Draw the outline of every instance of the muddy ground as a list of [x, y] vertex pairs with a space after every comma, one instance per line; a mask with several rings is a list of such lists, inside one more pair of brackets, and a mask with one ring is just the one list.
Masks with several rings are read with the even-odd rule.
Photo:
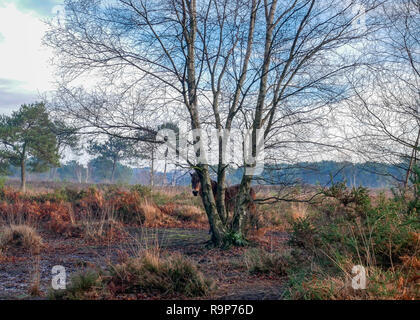
[[[68, 278], [74, 273], [90, 268], [105, 268], [109, 262], [116, 263], [125, 255], [135, 255], [140, 248], [159, 246], [162, 251], [179, 252], [196, 262], [200, 270], [205, 276], [213, 279], [215, 283], [215, 289], [207, 299], [283, 299], [285, 292], [285, 278], [269, 276], [251, 275], [247, 270], [243, 260], [244, 248], [233, 248], [228, 250], [214, 249], [208, 249], [205, 244], [209, 239], [208, 232], [204, 230], [186, 229], [146, 229], [130, 228], [127, 239], [116, 243], [90, 243], [78, 238], [61, 238], [45, 232], [41, 232], [44, 244], [38, 259], [29, 253], [25, 252], [7, 252], [6, 259], [0, 260], [0, 299], [46, 299], [51, 286], [52, 272], [52, 266], [61, 265], [66, 268]], [[273, 232], [266, 236], [265, 245], [274, 250], [281, 250], [287, 238], [287, 233]], [[28, 293], [32, 279], [39, 273], [41, 296], [33, 297]]]

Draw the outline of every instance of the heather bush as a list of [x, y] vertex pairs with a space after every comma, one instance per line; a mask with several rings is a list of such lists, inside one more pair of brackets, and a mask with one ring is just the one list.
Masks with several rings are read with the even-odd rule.
[[174, 207], [172, 214], [175, 218], [181, 221], [190, 222], [188, 221], [197, 222], [205, 222], [206, 220], [206, 216], [204, 212], [199, 208], [194, 206], [186, 205], [179, 205]]
[[133, 258], [129, 258], [119, 264], [110, 264], [107, 269], [98, 271], [88, 270], [73, 276], [67, 289], [55, 291], [50, 291], [49, 299], [88, 299], [121, 296], [121, 295], [144, 294], [159, 294], [165, 296], [181, 295], [187, 297], [195, 297], [206, 296], [212, 288], [212, 281], [206, 279], [193, 262], [179, 254], [168, 255], [162, 256], [159, 251], [153, 251], [149, 250], [144, 252], [140, 256]]
[[23, 248], [35, 253], [39, 252], [40, 248], [42, 245], [42, 239], [33, 227], [26, 225], [8, 225], [10, 226], [5, 226], [0, 229], [0, 248], [4, 251], [11, 248]]
[[132, 186], [131, 185], [130, 190], [133, 192], [137, 192], [140, 197], [143, 198], [150, 198], [152, 195], [152, 191], [150, 187], [141, 185], [139, 184], [137, 184]]
[[204, 278], [204, 276], [190, 260], [179, 254], [175, 254], [168, 256], [162, 256], [157, 252], [146, 251], [143, 255], [137, 258], [132, 258], [121, 264], [115, 265], [110, 267], [110, 271], [112, 276], [112, 283], [121, 288], [120, 290], [125, 293], [134, 292], [138, 292], [168, 294], [180, 294], [189, 297], [204, 296], [209, 293], [212, 286], [211, 281]]
[[95, 187], [90, 187], [87, 189], [81, 190], [78, 197], [79, 200], [76, 201], [75, 204], [76, 211], [78, 216], [90, 216], [100, 218], [102, 215], [103, 208], [105, 201], [103, 193]]
[[420, 167], [416, 166], [413, 167], [414, 174], [411, 178], [410, 180], [412, 184], [413, 194], [413, 199], [409, 202], [408, 207], [409, 212], [411, 212], [418, 215], [416, 217], [420, 217]]
[[[419, 259], [419, 238], [420, 222], [416, 210], [409, 210], [410, 203], [399, 197], [387, 198], [384, 194], [380, 194], [373, 205], [363, 188], [348, 189], [342, 184], [331, 186], [324, 194], [336, 202], [326, 199], [325, 203], [312, 208], [311, 212], [304, 218], [297, 219], [291, 223], [289, 244], [293, 247], [294, 259], [305, 263], [295, 263], [290, 276], [291, 298], [319, 299], [370, 298], [350, 290], [351, 266], [358, 265], [365, 266], [368, 271], [369, 286], [366, 292], [377, 297], [397, 297], [395, 292], [391, 290], [378, 290], [382, 286], [387, 286], [396, 289], [403, 285], [396, 285], [400, 278], [407, 275], [407, 269], [404, 265], [404, 259]], [[409, 296], [415, 295], [411, 290]]]
[[246, 251], [244, 255], [244, 262], [248, 270], [252, 274], [273, 274], [281, 276], [287, 275], [287, 270], [289, 266], [289, 257], [288, 253], [272, 252], [271, 253], [259, 248], [251, 248]]
[[63, 289], [57, 290], [50, 289], [48, 297], [52, 300], [86, 300], [98, 298], [99, 293], [98, 292], [102, 289], [104, 285], [101, 277], [101, 273], [90, 269], [85, 271], [77, 273], [71, 277], [69, 283], [63, 291]]

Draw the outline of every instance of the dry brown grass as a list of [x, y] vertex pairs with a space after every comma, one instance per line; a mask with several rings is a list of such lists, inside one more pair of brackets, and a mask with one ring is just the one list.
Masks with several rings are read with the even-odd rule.
[[20, 250], [24, 249], [29, 251], [33, 259], [31, 274], [31, 282], [29, 285], [28, 293], [32, 296], [41, 296], [40, 283], [40, 251], [43, 244], [42, 238], [33, 227], [25, 224], [17, 225], [12, 224], [12, 225], [5, 226], [0, 229], [0, 259], [3, 251], [12, 250]]
[[308, 208], [308, 204], [304, 203], [293, 203], [290, 210], [291, 212], [291, 216], [293, 220], [296, 220], [304, 218], [307, 216]]
[[203, 209], [195, 205], [187, 204], [179, 204], [174, 202], [170, 202], [163, 205], [159, 206], [160, 210], [172, 221], [172, 224], [169, 223], [168, 226], [174, 227], [191, 228], [204, 229], [208, 228], [208, 222], [207, 217]]
[[38, 253], [33, 256], [33, 263], [32, 278], [31, 282], [29, 286], [28, 292], [31, 296], [35, 297], [36, 296], [41, 296], [42, 294], [40, 286], [40, 254]]
[[140, 207], [146, 218], [146, 222], [152, 223], [155, 222], [161, 218], [162, 218], [162, 213], [160, 209], [154, 203], [149, 200], [145, 200], [141, 203]]
[[307, 279], [299, 283], [299, 289], [290, 290], [290, 299], [329, 300], [417, 300], [420, 298], [419, 283], [419, 267], [412, 264], [414, 259], [418, 262], [418, 258], [414, 257], [406, 257], [407, 261], [403, 264], [410, 264], [410, 266], [399, 267], [394, 270], [389, 269], [385, 271], [377, 267], [366, 267], [366, 289], [362, 290], [356, 290], [352, 288], [351, 281], [352, 276], [348, 267], [345, 271], [343, 275], [331, 275], [325, 274], [325, 276], [319, 277], [314, 274], [311, 279]]
[[145, 217], [145, 227], [164, 227], [176, 225], [176, 220], [172, 217], [164, 213], [155, 203], [150, 200], [145, 199], [140, 205], [140, 209], [143, 213]]
[[119, 239], [123, 234], [123, 226], [121, 222], [113, 219], [109, 219], [105, 220], [94, 221], [96, 220], [89, 221], [85, 220], [84, 222], [80, 224], [80, 230], [82, 237], [89, 241], [93, 241], [112, 240]]
[[123, 239], [126, 235], [123, 222], [116, 218], [115, 209], [110, 205], [104, 205], [98, 213], [94, 213], [88, 210], [85, 215], [81, 216], [77, 222], [73, 226], [73, 231], [83, 238], [89, 241], [97, 242], [119, 240]]
[[90, 299], [124, 299], [126, 298], [131, 299], [136, 296], [142, 298], [146, 296], [158, 298], [189, 297], [200, 297], [207, 296], [213, 288], [213, 282], [205, 277], [199, 270], [196, 264], [186, 257], [178, 253], [163, 253], [158, 247], [150, 249], [142, 250], [132, 257], [128, 257], [117, 264], [109, 264], [107, 269], [103, 270], [90, 270], [74, 275], [71, 279], [70, 284], [66, 290], [50, 290], [50, 299], [75, 299], [79, 300]]
[[0, 232], [0, 248], [5, 250], [9, 248], [24, 248], [29, 250], [35, 253], [39, 252], [42, 245], [42, 239], [41, 237], [34, 228], [28, 225], [8, 225], [10, 226], [3, 227]]
[[206, 216], [204, 212], [199, 208], [195, 206], [189, 205], [181, 205], [174, 208], [173, 214], [178, 220], [185, 221], [189, 221], [205, 223], [206, 221]]
[[163, 254], [158, 250], [145, 250], [139, 257], [131, 258], [124, 262], [110, 267], [112, 277], [108, 286], [114, 293], [127, 293], [140, 292], [152, 294], [175, 295], [182, 295], [187, 297], [206, 296], [212, 288], [212, 281], [205, 278], [194, 263], [184, 256], [178, 253], [174, 253], [169, 255]]
[[256, 248], [252, 248], [245, 251], [244, 256], [244, 262], [247, 269], [251, 274], [274, 274], [279, 276], [283, 276], [287, 274], [288, 262], [288, 253], [272, 252], [268, 252], [262, 249]]

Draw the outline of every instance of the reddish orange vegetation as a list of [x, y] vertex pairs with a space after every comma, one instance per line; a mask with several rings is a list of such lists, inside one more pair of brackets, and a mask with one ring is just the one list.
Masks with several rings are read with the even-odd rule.
[[[406, 255], [399, 258], [402, 262], [403, 275], [399, 277], [397, 287], [400, 293], [395, 296], [395, 299], [408, 300], [419, 299], [415, 292], [419, 290], [420, 282], [420, 261], [419, 257], [414, 255], [410, 256]], [[417, 248], [420, 243], [420, 233], [412, 233], [412, 239]]]
[[208, 228], [207, 216], [202, 209], [191, 205], [182, 205], [173, 203], [169, 203], [158, 207], [161, 212], [163, 216], [167, 216], [170, 222], [166, 227], [181, 227], [185, 228], [206, 229]]
[[24, 261], [30, 259], [30, 257], [19, 257], [7, 255], [4, 255], [0, 253], [0, 263], [15, 263], [19, 261]]
[[75, 204], [75, 213], [78, 217], [89, 216], [96, 218], [100, 217], [102, 211], [103, 211], [105, 203], [106, 203], [102, 192], [94, 188], [90, 188], [86, 191], [82, 190], [79, 194], [81, 199], [75, 201], [74, 206]]
[[96, 241], [121, 239], [124, 235], [123, 228], [125, 224], [148, 227], [169, 228], [175, 227], [204, 229], [208, 228], [207, 218], [201, 208], [190, 205], [185, 205], [170, 203], [158, 207], [150, 198], [141, 197], [139, 192], [116, 189], [106, 191], [93, 188], [80, 191], [67, 190], [64, 195], [57, 193], [46, 193], [24, 194], [10, 188], [4, 188], [3, 193], [0, 198], [0, 219], [10, 223], [23, 222], [31, 224], [40, 224], [45, 230], [68, 237], [78, 237], [85, 233], [91, 233], [96, 224], [102, 233], [87, 236]]

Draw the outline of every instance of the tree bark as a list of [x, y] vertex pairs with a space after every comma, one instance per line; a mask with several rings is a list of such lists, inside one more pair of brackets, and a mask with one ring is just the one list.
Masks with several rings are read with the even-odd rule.
[[152, 189], [154, 186], [154, 159], [155, 161], [154, 156], [154, 149], [152, 145], [151, 154], [151, 161], [150, 178], [150, 185]]
[[217, 213], [218, 213], [216, 206], [212, 188], [211, 181], [207, 165], [200, 165], [198, 173], [201, 177], [202, 193], [202, 198], [204, 207], [207, 214], [210, 227], [211, 235], [211, 241], [214, 246], [220, 246], [224, 244], [227, 231], [226, 225], [225, 226]]
[[85, 183], [88, 183], [90, 178], [90, 166], [91, 165], [87, 164], [86, 171]]
[[111, 175], [111, 181], [113, 184], [114, 180], [115, 172], [117, 160], [115, 157], [113, 160], [112, 172]]
[[82, 169], [80, 167], [76, 167], [75, 172], [75, 173], [78, 183], [82, 183]]
[[58, 169], [59, 168], [55, 167], [53, 168], [52, 169], [52, 181], [55, 181], [57, 174]]
[[[262, 67], [259, 87], [259, 91], [256, 106], [254, 120], [252, 126], [252, 137], [251, 150], [253, 159], [256, 159], [257, 151], [257, 130], [261, 128], [263, 119], [263, 112], [267, 91], [267, 83], [272, 53], [272, 43], [274, 26], [273, 22], [277, 4], [277, 0], [273, 0], [270, 7], [268, 9], [268, 3], [265, 3], [266, 9], [266, 28], [265, 37], [264, 60]], [[245, 171], [241, 181], [237, 199], [235, 204], [235, 208], [232, 223], [232, 232], [236, 233], [240, 238], [245, 238], [244, 229], [248, 207], [250, 200], [250, 192], [252, 179], [252, 175], [246, 175]], [[250, 165], [244, 162], [244, 170]], [[255, 164], [251, 164], [251, 168], [255, 166]], [[244, 155], [246, 157], [245, 152]]]
[[21, 169], [21, 188], [22, 192], [26, 192], [26, 167], [24, 158], [22, 158], [21, 161], [20, 165]]
[[415, 144], [413, 147], [412, 153], [410, 159], [409, 165], [406, 173], [406, 177], [404, 183], [404, 196], [405, 196], [407, 191], [409, 180], [410, 177], [413, 169], [413, 165], [417, 164], [416, 163], [417, 153], [417, 148], [419, 147], [420, 133], [420, 128], [416, 139]]
[[166, 186], [167, 184], [167, 158], [165, 157], [164, 167], [163, 180], [163, 185]]

